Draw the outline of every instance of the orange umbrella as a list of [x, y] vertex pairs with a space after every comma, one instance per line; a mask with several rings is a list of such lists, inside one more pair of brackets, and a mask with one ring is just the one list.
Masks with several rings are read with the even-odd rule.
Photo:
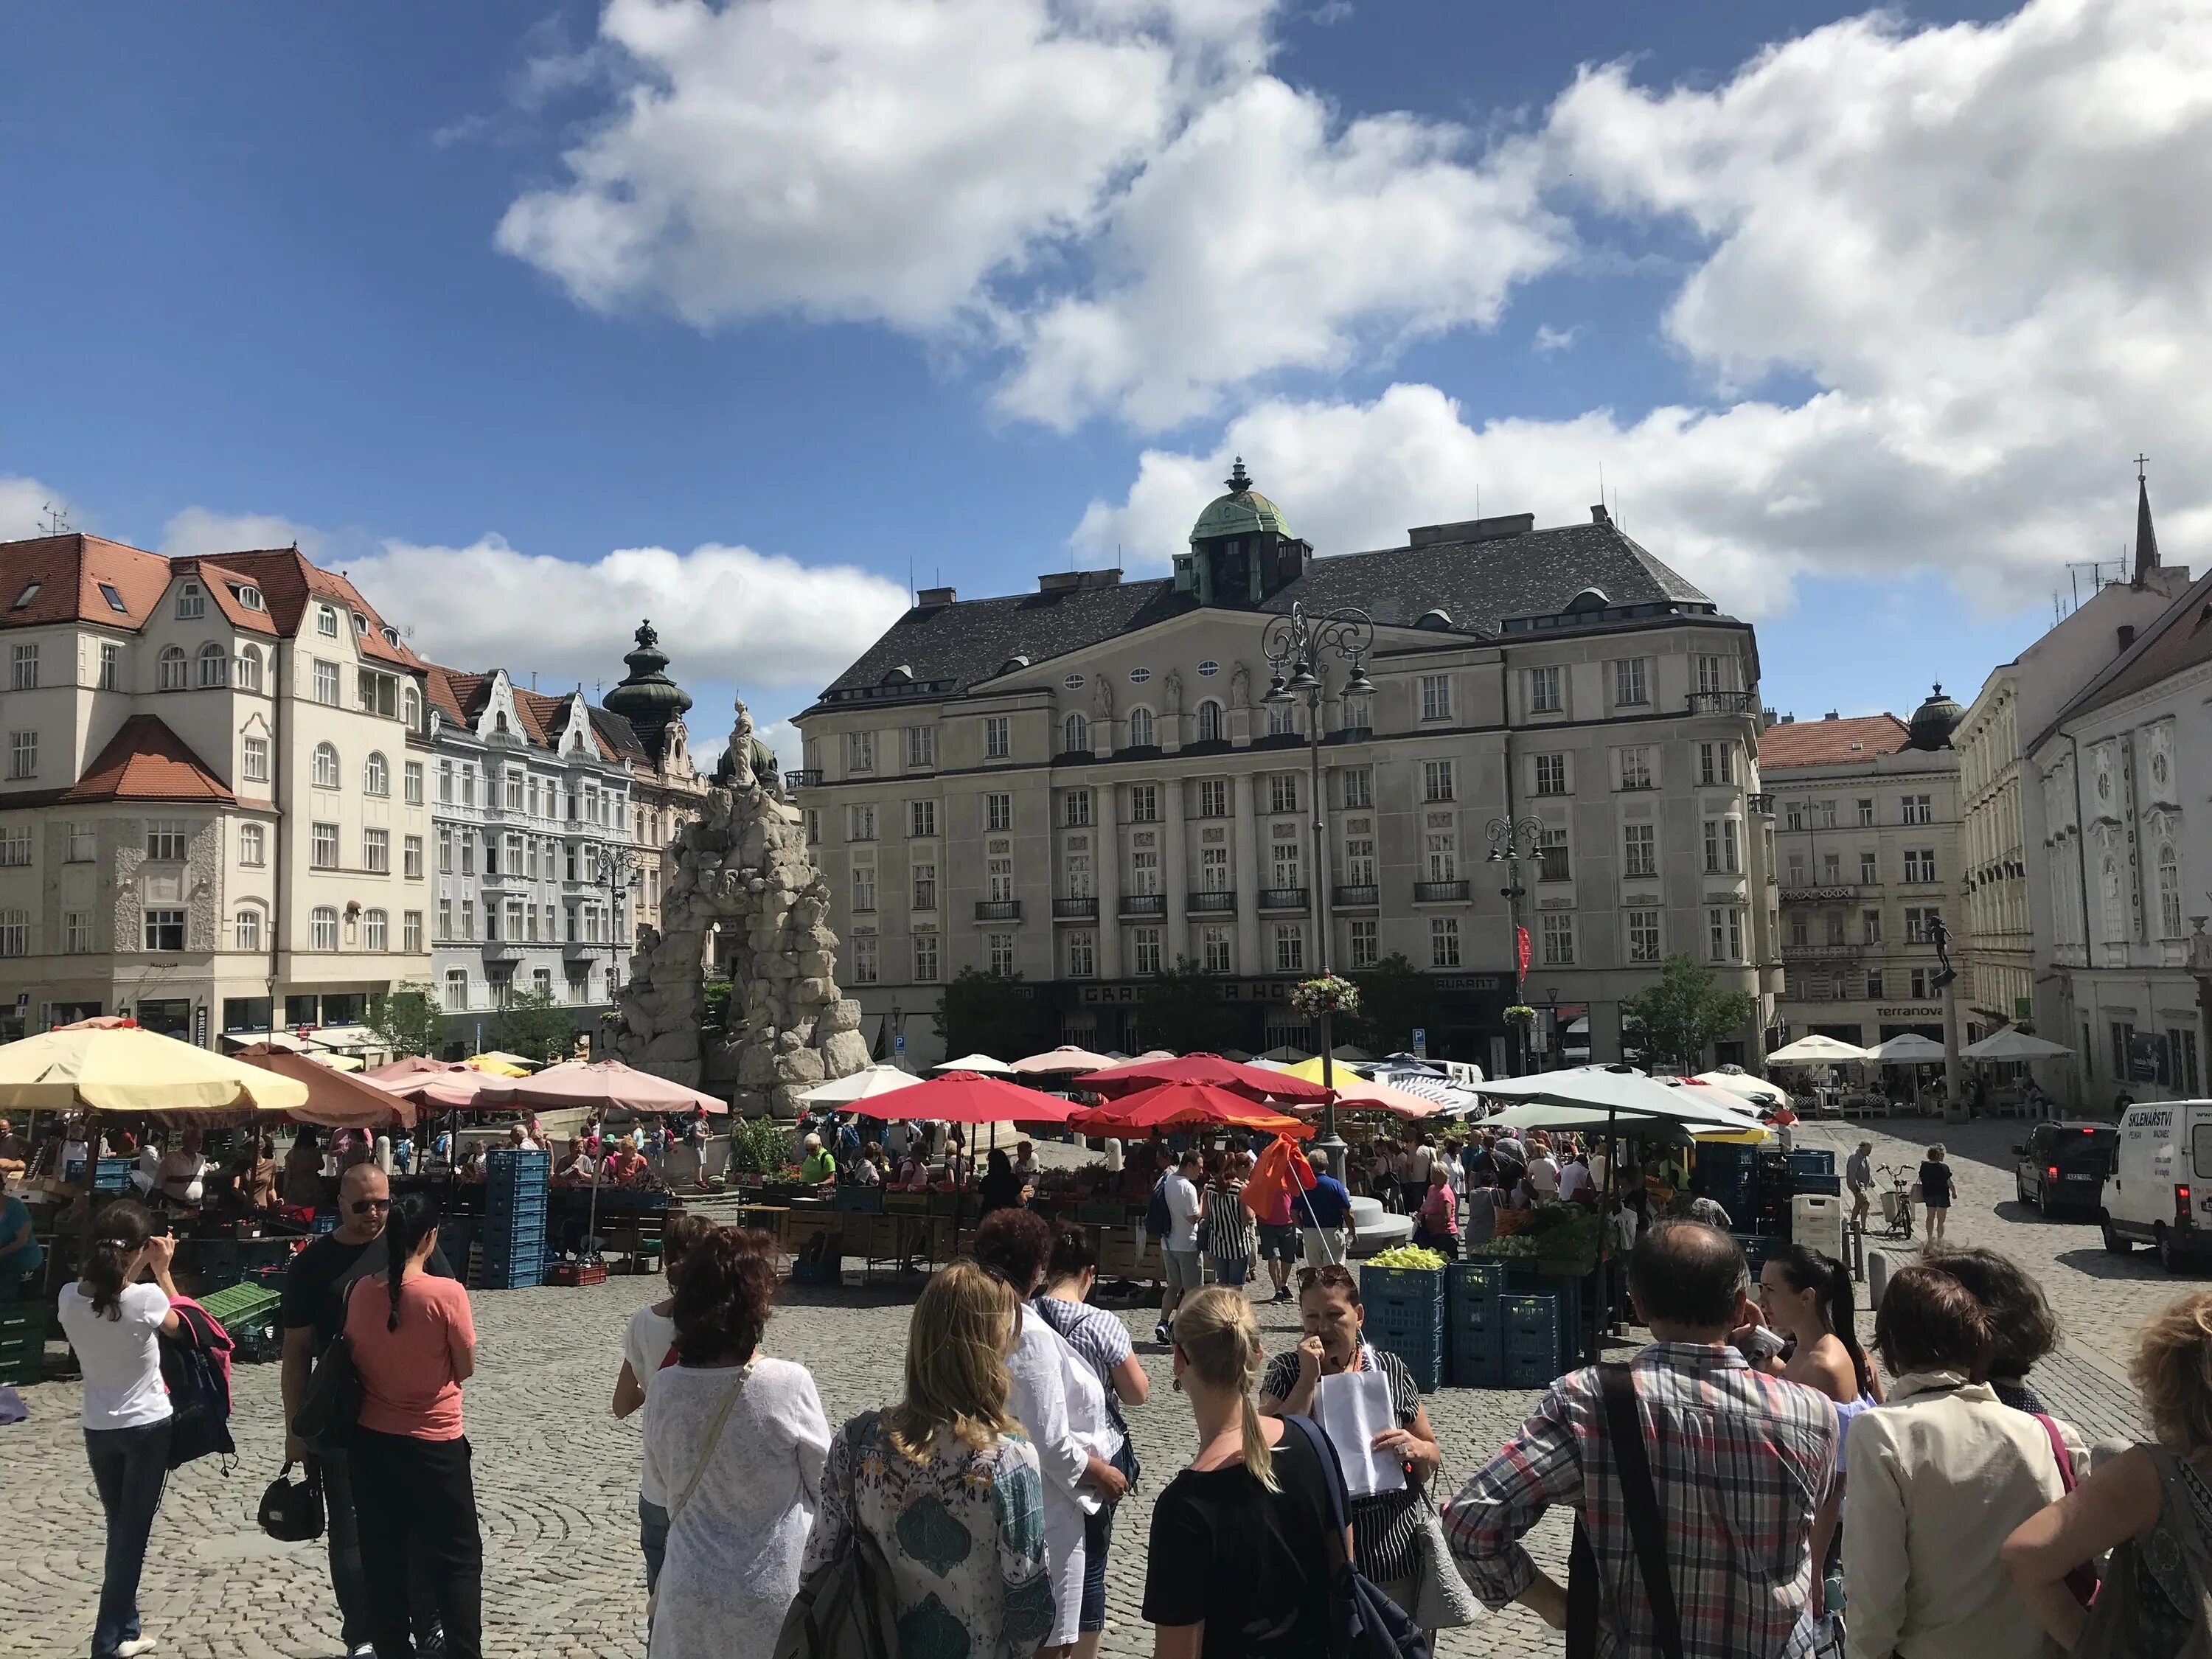
[[951, 1072], [895, 1093], [896, 1115], [908, 1120], [979, 1124], [1005, 1122], [1066, 1122], [1077, 1109], [1072, 1102], [992, 1077], [971, 1073]]
[[1218, 1127], [1268, 1132], [1298, 1139], [1312, 1135], [1313, 1128], [1301, 1121], [1271, 1109], [1228, 1089], [1207, 1084], [1174, 1083], [1115, 1101], [1113, 1104], [1074, 1115], [1068, 1122], [1081, 1133], [1123, 1138], [1143, 1137], [1153, 1131], [1207, 1127]]
[[416, 1118], [414, 1104], [397, 1093], [351, 1074], [337, 1072], [293, 1052], [257, 1043], [240, 1050], [234, 1058], [298, 1081], [307, 1087], [307, 1103], [289, 1112], [294, 1121], [334, 1127], [374, 1128], [397, 1122], [411, 1128]]
[[1170, 1084], [1196, 1084], [1227, 1089], [1255, 1099], [1270, 1097], [1295, 1103], [1321, 1104], [1328, 1099], [1328, 1091], [1318, 1085], [1286, 1074], [1236, 1062], [1208, 1052], [1160, 1060], [1143, 1059], [1086, 1073], [1075, 1080], [1083, 1087], [1109, 1097], [1124, 1097]]

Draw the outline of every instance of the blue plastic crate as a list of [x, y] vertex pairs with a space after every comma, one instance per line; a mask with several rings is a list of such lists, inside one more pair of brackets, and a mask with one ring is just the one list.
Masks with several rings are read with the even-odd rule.
[[1843, 1187], [1842, 1178], [1838, 1176], [1796, 1172], [1792, 1175], [1795, 1193], [1841, 1196]]
[[1514, 1295], [1501, 1299], [1499, 1306], [1500, 1324], [1509, 1340], [1516, 1335], [1548, 1335], [1555, 1340], [1560, 1323], [1559, 1297], [1555, 1294], [1543, 1295]]
[[1494, 1345], [1462, 1343], [1455, 1340], [1449, 1353], [1449, 1377], [1454, 1387], [1492, 1388], [1504, 1387], [1505, 1374], [1504, 1357]]
[[1508, 1293], [1508, 1271], [1505, 1263], [1477, 1261], [1449, 1262], [1445, 1270], [1447, 1303], [1453, 1306], [1490, 1300]]
[[884, 1194], [880, 1187], [849, 1185], [835, 1188], [832, 1200], [832, 1211], [854, 1213], [880, 1213], [883, 1210]]
[[1560, 1373], [1555, 1361], [1547, 1354], [1509, 1354], [1504, 1363], [1504, 1387], [1516, 1389], [1547, 1389]]
[[137, 1160], [129, 1157], [102, 1158], [98, 1160], [94, 1179], [94, 1192], [105, 1194], [128, 1193], [131, 1188], [131, 1175]]
[[495, 1147], [488, 1152], [485, 1161], [488, 1171], [494, 1176], [532, 1170], [550, 1170], [551, 1155], [545, 1150], [509, 1147]]

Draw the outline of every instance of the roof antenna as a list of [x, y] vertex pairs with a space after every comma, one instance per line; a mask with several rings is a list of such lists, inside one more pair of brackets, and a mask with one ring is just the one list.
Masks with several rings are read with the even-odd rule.
[[57, 536], [71, 532], [71, 527], [67, 519], [65, 507], [58, 507], [50, 501], [43, 504], [42, 509], [46, 514], [45, 533], [49, 536]]
[[1117, 541], [1116, 552], [1116, 571], [1123, 570], [1123, 544]]

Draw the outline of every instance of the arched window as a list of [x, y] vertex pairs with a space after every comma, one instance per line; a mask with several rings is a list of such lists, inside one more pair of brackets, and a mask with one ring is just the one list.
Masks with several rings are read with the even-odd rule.
[[203, 645], [198, 653], [198, 685], [203, 688], [220, 688], [225, 686], [229, 679], [228, 653], [221, 644], [211, 641]]
[[410, 684], [403, 694], [403, 717], [409, 730], [417, 730], [421, 724], [421, 706], [419, 694]]
[[1087, 720], [1080, 712], [1066, 715], [1064, 727], [1065, 734], [1064, 752], [1077, 753], [1087, 751], [1090, 746]]
[[334, 907], [317, 906], [311, 911], [311, 948], [319, 951], [337, 951], [338, 944], [338, 930], [337, 912]]
[[373, 751], [368, 758], [364, 773], [364, 789], [369, 795], [384, 796], [389, 794], [389, 777], [388, 766], [385, 757], [380, 752]]
[[1268, 704], [1270, 735], [1281, 735], [1295, 733], [1296, 729], [1296, 704], [1288, 702]]
[[1209, 700], [1200, 703], [1197, 712], [1197, 740], [1200, 742], [1219, 742], [1224, 735], [1222, 706], [1217, 702]]
[[313, 755], [313, 783], [315, 787], [334, 789], [339, 787], [339, 762], [337, 750], [329, 742], [317, 744]]
[[2179, 872], [2175, 851], [2171, 843], [2162, 843], [2159, 849], [2157, 860], [2157, 881], [2161, 939], [2178, 939], [2183, 936], [2183, 922]]
[[262, 688], [263, 660], [259, 648], [252, 645], [242, 647], [235, 661], [234, 681], [236, 688], [244, 690], [258, 691]]
[[388, 912], [382, 908], [369, 908], [364, 912], [364, 947], [372, 951], [382, 952], [387, 949], [388, 930]]
[[1149, 708], [1139, 707], [1132, 709], [1129, 718], [1130, 744], [1132, 747], [1151, 747], [1156, 743], [1154, 716]]
[[235, 949], [244, 951], [257, 951], [262, 948], [261, 914], [258, 908], [240, 908], [234, 915]]
[[186, 689], [189, 684], [189, 669], [186, 656], [182, 648], [173, 645], [162, 648], [158, 658], [158, 688], [164, 691]]

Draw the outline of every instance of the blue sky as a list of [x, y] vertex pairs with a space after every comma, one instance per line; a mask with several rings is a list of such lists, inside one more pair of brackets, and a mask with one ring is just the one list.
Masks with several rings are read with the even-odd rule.
[[311, 8], [16, 9], [0, 31], [0, 216], [12, 228], [0, 317], [0, 533], [27, 533], [48, 499], [84, 528], [176, 551], [296, 536], [360, 578], [429, 654], [570, 680], [613, 678], [636, 611], [653, 609], [716, 736], [732, 682], [772, 718], [799, 706], [898, 604], [908, 580], [1006, 592], [1073, 560], [1158, 570], [1234, 451], [1324, 553], [1392, 543], [1412, 524], [1484, 510], [1580, 518], [1604, 481], [1630, 531], [1761, 627], [1767, 701], [1799, 714], [1911, 708], [1937, 678], [1963, 697], [2048, 622], [2069, 562], [2115, 554], [2132, 525], [2132, 453], [2148, 448], [2167, 557], [2200, 563], [2204, 229], [2172, 223], [2207, 167], [2206, 17], [2184, 0], [1917, 5], [1876, 20], [1829, 4], [1268, 4], [1266, 0], [757, 0], [722, 7], [615, 0], [615, 5]]

